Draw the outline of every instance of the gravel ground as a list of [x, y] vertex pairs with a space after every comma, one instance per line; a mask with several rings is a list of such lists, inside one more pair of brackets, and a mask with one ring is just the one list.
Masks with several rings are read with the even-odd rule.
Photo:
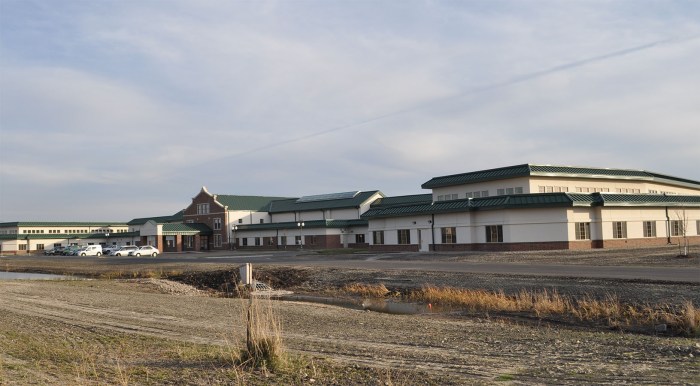
[[[320, 360], [328, 360], [341, 368], [334, 378], [314, 379], [317, 384], [553, 384], [700, 384], [700, 339], [620, 332], [594, 327], [484, 314], [467, 315], [459, 312], [394, 315], [346, 308], [325, 304], [291, 301], [277, 301], [272, 303], [280, 318], [284, 342], [289, 351]], [[9, 339], [8, 326], [46, 332], [57, 330], [68, 336], [87, 334], [107, 335], [115, 333], [221, 346], [243, 333], [242, 300], [212, 296], [213, 283], [199, 283], [199, 288], [161, 278], [141, 278], [125, 280], [56, 281], [0, 281], [0, 340]], [[573, 296], [588, 295], [599, 297], [615, 294], [624, 302], [679, 304], [688, 299], [700, 305], [699, 286], [689, 284], [519, 276], [460, 274], [402, 271], [398, 260], [396, 270], [381, 271], [259, 266], [256, 274], [277, 287], [315, 295], [332, 294], [347, 283], [384, 283], [391, 291], [403, 291], [428, 284], [516, 292], [522, 289], [556, 289], [559, 293]], [[625, 269], [625, 265], [697, 266], [699, 258], [677, 259], [671, 247], [650, 250], [520, 253], [443, 254], [427, 257], [433, 259], [469, 259], [473, 261], [526, 261], [589, 264], [597, 257]], [[6, 351], [0, 345], [0, 384], [63, 383], [70, 378], [48, 372]], [[364, 369], [400, 371], [391, 382], [370, 377], [353, 378], [353, 373]], [[386, 255], [372, 256], [383, 259], [426, 259], [425, 255]], [[5, 257], [0, 264], [20, 269], [23, 264]], [[207, 270], [235, 272], [236, 268], [210, 265]], [[185, 277], [188, 267], [168, 266], [165, 270], [176, 269]], [[70, 267], [71, 272], [90, 271], [91, 267]], [[47, 263], [43, 271], [55, 272], [56, 267]], [[273, 377], [262, 383], [278, 384]], [[35, 269], [38, 263], [33, 260], [28, 263]]]

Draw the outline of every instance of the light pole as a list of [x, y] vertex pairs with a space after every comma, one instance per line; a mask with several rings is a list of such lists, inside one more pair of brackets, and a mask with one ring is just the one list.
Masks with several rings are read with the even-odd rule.
[[237, 225], [233, 225], [232, 228], [232, 241], [231, 239], [232, 249], [235, 250], [236, 248], [236, 240], [235, 233], [238, 228]]
[[303, 249], [303, 232], [304, 222], [298, 222], [297, 224], [300, 230], [300, 249]]

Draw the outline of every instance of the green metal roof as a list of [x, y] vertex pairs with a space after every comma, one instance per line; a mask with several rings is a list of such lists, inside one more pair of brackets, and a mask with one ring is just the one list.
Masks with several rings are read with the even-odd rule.
[[206, 224], [198, 223], [169, 223], [167, 224], [163, 224], [162, 229], [162, 234], [165, 235], [210, 235], [214, 232]]
[[688, 195], [666, 195], [644, 194], [621, 194], [599, 193], [592, 194], [596, 199], [598, 205], [609, 207], [617, 206], [652, 207], [696, 207], [700, 206], [700, 195], [696, 196]]
[[642, 170], [584, 167], [528, 164], [518, 165], [452, 175], [435, 177], [421, 185], [423, 189], [427, 189], [489, 181], [522, 177], [535, 176], [558, 177], [593, 178], [619, 179], [652, 181], [683, 186], [700, 189], [700, 181], [696, 181]]
[[540, 193], [534, 194], [510, 195], [435, 202], [431, 204], [380, 206], [370, 209], [362, 215], [363, 219], [409, 216], [425, 214], [449, 213], [484, 210], [559, 207], [574, 207], [579, 206], [586, 207], [597, 206], [612, 207], [619, 206], [642, 207], [700, 207], [700, 196], [680, 195], [621, 194], [595, 193], [590, 194], [576, 193]]
[[553, 193], [544, 193], [542, 194], [529, 194], [476, 198], [445, 201], [438, 201], [431, 204], [404, 205], [386, 206], [372, 208], [363, 214], [361, 218], [381, 218], [443, 213], [451, 213], [484, 210], [528, 208], [563, 207], [584, 206], [590, 206], [596, 202], [595, 196], [588, 194]]
[[142, 225], [146, 223], [151, 220], [152, 220], [159, 224], [176, 222], [180, 222], [183, 220], [183, 216], [184, 210], [183, 210], [173, 215], [167, 216], [147, 217], [141, 218], [137, 218], [132, 220], [127, 223], [129, 225]]
[[228, 210], [244, 210], [267, 211], [271, 202], [279, 200], [286, 200], [290, 198], [286, 197], [278, 197], [256, 196], [226, 195], [214, 195], [215, 200], [228, 208]]
[[[338, 220], [330, 219], [328, 220], [316, 220], [304, 221], [304, 228], [344, 228], [362, 226], [368, 226], [368, 221], [363, 219], [345, 220]], [[238, 225], [236, 230], [241, 231], [265, 230], [290, 229], [299, 229], [298, 222], [283, 222], [281, 223], [272, 223], [256, 224]]]
[[384, 197], [376, 200], [372, 203], [371, 207], [391, 206], [397, 205], [424, 204], [432, 202], [432, 194], [419, 194], [417, 195], [394, 196]]
[[271, 202], [268, 211], [271, 213], [278, 213], [323, 210], [328, 209], [351, 208], [358, 208], [371, 197], [378, 193], [383, 196], [382, 192], [375, 190], [371, 191], [360, 192], [354, 196], [349, 198], [330, 199], [326, 200], [304, 201], [300, 201], [297, 199], [293, 199], [279, 200]]

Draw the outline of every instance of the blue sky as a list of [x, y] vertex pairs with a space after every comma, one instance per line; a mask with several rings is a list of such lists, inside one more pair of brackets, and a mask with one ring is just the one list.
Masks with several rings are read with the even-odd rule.
[[641, 169], [700, 180], [700, 2], [692, 1], [90, 1], [0, 0], [0, 221], [127, 221], [133, 218], [172, 214], [187, 206], [203, 185], [212, 193], [289, 196], [378, 189], [388, 195], [426, 193], [419, 185], [435, 176], [530, 162], [535, 163]]

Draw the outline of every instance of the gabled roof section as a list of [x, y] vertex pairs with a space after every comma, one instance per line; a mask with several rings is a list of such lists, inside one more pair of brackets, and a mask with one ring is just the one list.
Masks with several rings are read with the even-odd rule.
[[383, 197], [383, 195], [379, 190], [359, 192], [350, 197], [350, 195], [344, 196], [323, 195], [329, 197], [339, 197], [319, 200], [310, 200], [300, 201], [296, 199], [279, 200], [271, 202], [269, 209], [269, 213], [278, 213], [308, 211], [329, 209], [352, 208], [358, 208], [374, 195], [379, 194]]
[[565, 177], [599, 179], [617, 179], [651, 181], [668, 184], [700, 189], [700, 181], [697, 181], [641, 170], [587, 167], [527, 164], [518, 165], [439, 177], [435, 177], [423, 184], [422, 188], [427, 189], [505, 179], [520, 177], [538, 176], [551, 177]]
[[159, 224], [171, 223], [182, 222], [183, 220], [183, 216], [184, 210], [178, 212], [173, 215], [167, 216], [147, 217], [134, 219], [128, 222], [127, 225], [143, 225], [149, 221], [153, 221]]
[[228, 210], [243, 210], [264, 211], [268, 211], [271, 202], [279, 200], [287, 200], [289, 199], [296, 200], [296, 198], [279, 197], [257, 196], [233, 195], [213, 195], [215, 200], [224, 206], [228, 207]]

